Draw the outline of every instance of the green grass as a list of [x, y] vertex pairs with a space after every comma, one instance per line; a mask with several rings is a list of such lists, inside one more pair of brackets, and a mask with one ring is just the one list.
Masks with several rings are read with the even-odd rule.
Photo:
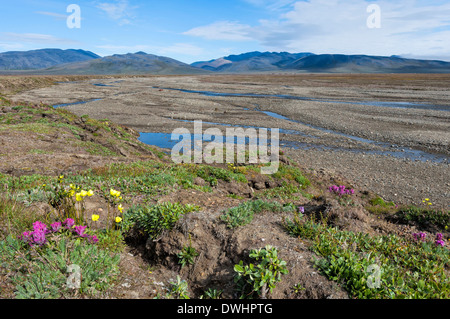
[[123, 225], [125, 231], [127, 232], [132, 229], [136, 229], [139, 233], [140, 231], [150, 238], [154, 240], [163, 235], [163, 231], [170, 231], [182, 216], [199, 209], [199, 207], [190, 204], [182, 205], [178, 203], [173, 203], [168, 202], [154, 205], [146, 205], [144, 206], [140, 205], [132, 207], [125, 212], [123, 216]]
[[427, 209], [418, 207], [412, 205], [400, 209], [395, 213], [394, 218], [399, 221], [403, 223], [413, 223], [417, 225], [422, 229], [426, 229], [432, 227], [438, 230], [443, 231], [447, 230], [450, 225], [450, 213], [448, 210], [447, 212], [428, 208]]
[[367, 234], [344, 231], [328, 226], [325, 221], [317, 222], [296, 215], [293, 219], [289, 219], [284, 222], [285, 228], [290, 234], [309, 241], [311, 249], [320, 257], [315, 261], [316, 267], [331, 280], [339, 282], [349, 293], [351, 297], [360, 299], [415, 298], [425, 299], [434, 298], [443, 298], [448, 299], [450, 295], [450, 280], [448, 276], [450, 257], [450, 252], [447, 248], [438, 246], [433, 242], [415, 242], [410, 238], [399, 237], [395, 235], [383, 236], [371, 236]]
[[228, 228], [234, 228], [248, 224], [253, 220], [254, 214], [260, 213], [264, 211], [270, 211], [275, 213], [285, 211], [295, 211], [296, 208], [295, 205], [289, 204], [283, 205], [277, 202], [267, 202], [259, 199], [257, 200], [247, 201], [242, 203], [235, 207], [226, 210], [219, 218], [226, 223]]
[[278, 171], [274, 174], [273, 173], [272, 177], [277, 178], [285, 178], [289, 180], [295, 181], [303, 188], [305, 188], [311, 184], [309, 180], [304, 175], [304, 174], [299, 168], [282, 164], [279, 167]]

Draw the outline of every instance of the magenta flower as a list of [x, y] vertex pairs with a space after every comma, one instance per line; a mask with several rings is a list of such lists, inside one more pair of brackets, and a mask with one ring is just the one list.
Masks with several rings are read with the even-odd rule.
[[426, 235], [425, 233], [421, 232], [417, 233], [413, 233], [413, 236], [416, 241], [418, 240], [425, 241]]
[[19, 235], [19, 239], [23, 240], [23, 241], [28, 243], [29, 241], [30, 243], [32, 232], [26, 231], [25, 232], [24, 231], [20, 237]]
[[60, 222], [56, 222], [50, 225], [50, 226], [53, 232], [58, 232], [62, 227], [62, 223]]
[[443, 239], [443, 235], [441, 233], [437, 233], [439, 234], [436, 234], [435, 243], [437, 246], [444, 246], [445, 244], [444, 240]]
[[75, 223], [75, 221], [71, 218], [67, 218], [64, 222], [66, 228], [69, 229], [73, 227]]
[[35, 232], [41, 232], [46, 233], [48, 232], [47, 227], [47, 225], [39, 221], [37, 221], [33, 223], [33, 228]]
[[83, 226], [79, 225], [74, 227], [74, 231], [78, 236], [82, 237], [86, 237], [89, 235], [85, 234], [84, 233], [84, 232], [87, 227], [88, 226]]
[[89, 237], [89, 241], [93, 243], [97, 243], [99, 241], [96, 235], [93, 235]]
[[354, 193], [354, 189], [345, 189], [347, 188], [343, 185], [339, 186], [335, 185], [333, 185], [328, 188], [328, 189], [330, 192], [340, 195], [338, 196], [349, 195], [353, 195]]
[[45, 232], [41, 230], [37, 231], [34, 231], [32, 235], [32, 244], [36, 244], [40, 246], [41, 246], [46, 243], [47, 240], [45, 236]]

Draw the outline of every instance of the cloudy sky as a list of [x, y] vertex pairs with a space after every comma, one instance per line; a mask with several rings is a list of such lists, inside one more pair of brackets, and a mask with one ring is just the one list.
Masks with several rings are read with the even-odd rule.
[[[252, 51], [274, 51], [381, 55], [385, 56], [396, 55], [413, 58], [436, 59], [450, 61], [450, 0], [382, 0], [378, 1], [356, 0], [311, 0], [307, 1], [273, 0], [182, 0], [151, 1], [139, 0], [39, 0], [2, 0], [1, 5], [2, 18], [0, 22], [0, 51], [19, 51], [44, 48], [72, 48], [89, 50], [102, 56], [140, 51], [167, 56], [189, 63]], [[77, 12], [67, 10], [70, 4], [76, 4], [80, 10], [80, 27], [69, 27], [67, 21], [76, 22], [71, 15]]]

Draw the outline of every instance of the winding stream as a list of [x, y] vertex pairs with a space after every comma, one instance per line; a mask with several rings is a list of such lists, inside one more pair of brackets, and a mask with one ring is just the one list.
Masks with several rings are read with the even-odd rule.
[[[445, 155], [428, 153], [423, 151], [404, 147], [399, 150], [393, 149], [392, 145], [388, 143], [375, 141], [347, 134], [313, 125], [292, 119], [277, 113], [256, 109], [253, 111], [258, 111], [270, 117], [297, 123], [324, 132], [340, 136], [363, 143], [379, 146], [389, 150], [367, 150], [355, 148], [345, 148], [320, 144], [284, 140], [280, 140], [280, 146], [288, 147], [296, 149], [312, 149], [342, 151], [389, 156], [402, 159], [408, 159], [414, 161], [429, 161], [439, 163], [449, 163], [449, 157]], [[243, 93], [224, 93], [207, 91], [189, 90], [182, 89], [153, 87], [157, 89], [174, 90], [188, 93], [199, 94], [209, 96], [270, 98], [292, 99], [336, 103], [377, 106], [382, 107], [413, 108], [432, 110], [450, 111], [450, 106], [423, 104], [407, 102], [347, 102], [286, 95], [278, 95]], [[177, 144], [179, 140], [171, 141], [171, 133], [140, 133], [140, 141], [144, 143], [170, 149]], [[279, 129], [280, 134], [297, 135], [317, 139], [319, 137], [295, 130]], [[203, 122], [205, 124], [233, 127], [237, 127], [261, 129], [261, 127], [226, 124], [225, 123]], [[103, 99], [93, 99], [85, 101], [54, 105], [55, 108], [83, 104], [101, 100]], [[191, 134], [191, 142], [195, 139], [202, 140], [206, 142], [211, 140], [212, 136], [204, 135], [201, 137]], [[95, 86], [113, 86], [100, 83], [94, 83]], [[183, 122], [194, 122], [194, 121], [174, 119]], [[235, 144], [239, 142], [235, 138]]]

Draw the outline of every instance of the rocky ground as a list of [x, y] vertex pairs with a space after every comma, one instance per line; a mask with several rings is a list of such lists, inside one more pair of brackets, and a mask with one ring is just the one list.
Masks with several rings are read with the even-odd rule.
[[[287, 148], [287, 152], [312, 170], [324, 168], [343, 175], [391, 200], [401, 203], [418, 203], [425, 197], [431, 197], [434, 203], [440, 207], [448, 208], [450, 170], [448, 160], [450, 153], [450, 118], [448, 110], [450, 106], [450, 78], [444, 75], [316, 75], [173, 76], [80, 81], [25, 92], [12, 97], [17, 101], [41, 101], [50, 105], [95, 100], [87, 103], [63, 107], [81, 116], [85, 114], [98, 119], [106, 118], [135, 129], [139, 132], [161, 132], [170, 133], [176, 128], [184, 127], [193, 132], [193, 121], [198, 120], [205, 122], [294, 130], [295, 134], [280, 134], [281, 139], [303, 144], [295, 149]], [[390, 101], [417, 103], [442, 106], [440, 110], [421, 108], [399, 108], [337, 103], [341, 101], [375, 101], [383, 102]], [[321, 101], [283, 99], [274, 97], [209, 96], [179, 91], [178, 89], [233, 93], [278, 94], [298, 96]], [[219, 127], [225, 135], [225, 127], [204, 123], [202, 128]], [[287, 118], [267, 116], [267, 110]], [[94, 85], [102, 82], [108, 86]], [[328, 99], [335, 102], [323, 102]]]
[[[417, 225], [400, 223], [396, 220], [367, 210], [369, 203], [377, 194], [398, 204], [420, 204], [423, 197], [429, 197], [436, 207], [448, 208], [449, 163], [414, 161], [369, 153], [383, 148], [305, 125], [313, 124], [338, 131], [344, 125], [352, 130], [341, 132], [386, 140], [406, 148], [409, 140], [412, 146], [448, 157], [448, 112], [437, 111], [409, 110], [397, 120], [393, 114], [397, 112], [372, 108], [354, 113], [358, 121], [348, 121], [351, 106], [342, 107], [342, 112], [328, 113], [329, 105], [311, 104], [307, 102], [243, 97], [214, 97], [171, 90], [167, 87], [203, 90], [282, 94], [295, 94], [306, 96], [333, 94], [333, 98], [359, 98], [367, 88], [363, 80], [343, 79], [310, 78], [306, 76], [289, 82], [273, 77], [156, 77], [91, 80], [60, 84], [7, 96], [14, 102], [0, 106], [0, 172], [9, 176], [75, 174], [87, 169], [101, 170], [109, 163], [129, 163], [140, 160], [171, 163], [157, 148], [150, 148], [136, 140], [139, 132], [170, 132], [181, 125], [192, 130], [192, 123], [175, 120], [194, 120], [297, 130], [308, 135], [281, 135], [287, 139], [336, 148], [323, 150], [319, 147], [303, 149], [282, 148], [281, 162], [286, 166], [299, 168], [312, 183], [304, 192], [278, 201], [304, 207], [306, 217], [326, 217], [331, 224], [343, 230], [373, 234], [394, 234], [405, 237], [418, 230]], [[184, 216], [173, 230], [155, 241], [137, 236], [127, 238], [127, 246], [121, 254], [120, 274], [115, 286], [101, 298], [145, 299], [164, 296], [178, 274], [189, 282], [189, 293], [192, 298], [199, 298], [206, 288], [220, 288], [224, 298], [237, 298], [233, 284], [233, 266], [241, 260], [247, 260], [250, 249], [272, 245], [278, 247], [280, 258], [287, 262], [289, 272], [277, 286], [270, 298], [291, 299], [348, 299], [348, 292], [339, 284], [329, 280], [314, 267], [315, 256], [306, 241], [290, 236], [282, 225], [293, 214], [285, 212], [256, 214], [251, 223], [231, 230], [219, 219], [224, 210], [268, 191], [276, 190], [286, 178], [272, 179], [268, 176], [248, 171], [246, 183], [220, 180], [210, 193], [191, 188], [174, 187], [172, 191], [154, 199], [155, 202], [176, 202], [199, 205], [202, 209]], [[326, 189], [333, 184], [345, 185], [356, 190], [351, 205], [344, 205]], [[200, 254], [192, 266], [181, 268], [175, 254], [190, 243]], [[444, 103], [448, 87], [436, 85], [423, 94], [428, 102]], [[386, 114], [375, 117], [385, 125], [372, 136], [367, 122], [360, 122], [369, 112]], [[94, 196], [85, 203], [87, 212], [106, 212], [106, 201], [99, 196]], [[382, 93], [397, 94], [404, 89], [404, 82], [394, 82], [395, 88], [375, 87]], [[68, 103], [101, 98], [97, 101], [63, 107], [57, 111], [46, 105]], [[306, 124], [268, 117], [264, 110], [278, 113]], [[414, 142], [415, 128], [426, 124], [427, 129], [422, 140]], [[395, 127], [403, 120], [412, 121], [409, 132]], [[32, 207], [45, 214], [51, 210], [48, 204], [40, 203]], [[143, 198], [136, 196], [125, 207], [141, 202]], [[10, 288], [0, 275], [0, 285], [8, 292]], [[34, 101], [25, 111], [20, 101]], [[195, 184], [201, 187], [206, 181], [196, 177]], [[396, 133], [389, 136], [387, 128], [390, 124]], [[296, 285], [303, 287], [299, 292], [292, 289]], [[92, 85], [100, 82], [109, 86]], [[352, 83], [339, 85], [344, 80]], [[435, 229], [420, 229], [431, 232]]]

